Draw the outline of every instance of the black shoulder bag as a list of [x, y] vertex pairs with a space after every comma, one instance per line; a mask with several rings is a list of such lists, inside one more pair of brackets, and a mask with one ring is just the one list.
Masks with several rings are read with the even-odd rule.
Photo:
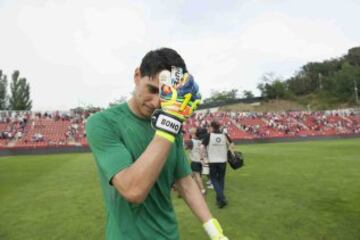
[[243, 165], [244, 167], [244, 160], [243, 156], [241, 152], [237, 151], [231, 152], [233, 151], [228, 150], [227, 153], [227, 160], [230, 165], [233, 169], [237, 169], [242, 167]]

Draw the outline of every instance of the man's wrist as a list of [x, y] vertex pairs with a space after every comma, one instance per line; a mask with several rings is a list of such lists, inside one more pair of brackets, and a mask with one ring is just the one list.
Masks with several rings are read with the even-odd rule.
[[176, 117], [159, 109], [154, 111], [151, 118], [151, 124], [154, 129], [163, 132], [167, 133], [171, 135], [175, 136], [181, 131], [182, 125], [182, 120]]
[[211, 218], [211, 219], [204, 223], [203, 226], [206, 232], [210, 238], [211, 239], [228, 239], [223, 235], [223, 231], [219, 223], [216, 218]]
[[160, 130], [156, 130], [155, 135], [159, 136], [160, 137], [164, 138], [170, 142], [173, 143], [175, 140], [175, 136], [166, 132]]

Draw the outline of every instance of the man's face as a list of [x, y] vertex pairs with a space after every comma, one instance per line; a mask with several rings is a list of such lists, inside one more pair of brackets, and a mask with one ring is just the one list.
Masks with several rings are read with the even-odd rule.
[[153, 77], [146, 76], [142, 77], [139, 72], [135, 74], [135, 84], [136, 84], [134, 96], [137, 107], [136, 112], [139, 116], [145, 118], [149, 118], [155, 109], [160, 108], [159, 87], [159, 74], [157, 74]]

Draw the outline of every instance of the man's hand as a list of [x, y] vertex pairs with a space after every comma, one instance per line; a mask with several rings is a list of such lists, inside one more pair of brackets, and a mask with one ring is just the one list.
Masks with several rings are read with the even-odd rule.
[[203, 225], [204, 228], [211, 240], [230, 240], [225, 236], [223, 235], [223, 231], [219, 223], [216, 219], [213, 218], [211, 219], [205, 223]]
[[181, 68], [172, 67], [172, 71], [170, 72], [166, 70], [162, 71], [159, 75], [160, 98], [162, 110], [179, 118], [184, 120], [192, 115], [194, 110], [197, 108], [201, 100], [201, 96], [199, 92], [199, 88], [197, 84], [194, 80], [193, 76], [187, 73], [183, 74]]
[[159, 81], [161, 109], [153, 112], [152, 119], [152, 126], [157, 130], [156, 134], [165, 138], [171, 142], [173, 142], [176, 136], [181, 129], [182, 123], [184, 121], [191, 116], [200, 103], [201, 99], [198, 86], [195, 82], [192, 76], [186, 73], [182, 75], [182, 69], [180, 68], [172, 67], [172, 72], [164, 69], [159, 75]]

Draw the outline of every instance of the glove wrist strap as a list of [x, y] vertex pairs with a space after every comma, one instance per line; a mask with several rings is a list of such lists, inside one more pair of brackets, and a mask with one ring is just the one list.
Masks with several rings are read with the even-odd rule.
[[[175, 137], [181, 130], [182, 124], [182, 120], [176, 117], [161, 110], [155, 110], [151, 118], [151, 124], [153, 128], [157, 130], [156, 133], [158, 135], [164, 137], [170, 141], [173, 142]], [[170, 137], [172, 136], [173, 138]]]

